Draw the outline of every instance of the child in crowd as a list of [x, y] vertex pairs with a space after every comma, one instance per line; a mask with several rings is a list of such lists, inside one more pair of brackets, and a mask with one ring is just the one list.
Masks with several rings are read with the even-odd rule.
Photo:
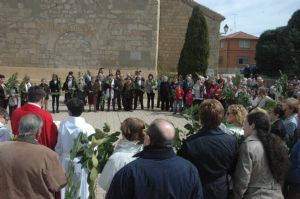
[[180, 112], [183, 107], [183, 104], [184, 92], [181, 86], [178, 84], [175, 89], [175, 99], [174, 103], [173, 112], [175, 115], [177, 112], [177, 106], [179, 109]]

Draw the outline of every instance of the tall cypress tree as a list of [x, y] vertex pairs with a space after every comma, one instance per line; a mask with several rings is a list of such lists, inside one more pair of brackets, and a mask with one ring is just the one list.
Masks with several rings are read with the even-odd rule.
[[209, 43], [207, 25], [206, 20], [199, 7], [197, 5], [193, 10], [192, 15], [189, 21], [184, 44], [180, 57], [178, 65], [178, 74], [184, 75], [191, 74], [196, 78], [196, 73], [200, 74], [205, 75], [208, 67], [209, 47]]

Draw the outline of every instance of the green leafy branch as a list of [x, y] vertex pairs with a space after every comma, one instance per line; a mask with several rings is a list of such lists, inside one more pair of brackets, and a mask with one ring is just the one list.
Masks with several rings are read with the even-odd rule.
[[[99, 173], [101, 173], [108, 159], [113, 152], [114, 148], [114, 144], [118, 139], [120, 132], [117, 132], [110, 134], [110, 126], [106, 123], [104, 123], [103, 130], [95, 129], [95, 133], [89, 136], [85, 135], [87, 134], [80, 133], [79, 137], [75, 141], [73, 149], [71, 153], [71, 158], [72, 162], [76, 157], [80, 159], [79, 163], [86, 169], [88, 174], [88, 178], [87, 182], [89, 186], [89, 199], [95, 199], [96, 197], [95, 191], [96, 187], [96, 181], [98, 177]], [[68, 191], [68, 196], [72, 196], [70, 199], [76, 198], [77, 194], [76, 190], [81, 188], [71, 182], [73, 178], [71, 172], [69, 176], [70, 182], [68, 180], [68, 186], [70, 186], [69, 193]], [[72, 164], [70, 164], [69, 168], [72, 172]]]

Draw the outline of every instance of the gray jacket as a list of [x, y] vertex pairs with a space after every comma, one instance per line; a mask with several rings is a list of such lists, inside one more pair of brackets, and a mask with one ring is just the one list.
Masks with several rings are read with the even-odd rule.
[[238, 161], [234, 175], [233, 180], [233, 198], [238, 199], [244, 198], [247, 199], [283, 199], [280, 183], [276, 182], [271, 173], [263, 146], [261, 142], [256, 135], [251, 135], [245, 139], [245, 141], [241, 144], [239, 154]]

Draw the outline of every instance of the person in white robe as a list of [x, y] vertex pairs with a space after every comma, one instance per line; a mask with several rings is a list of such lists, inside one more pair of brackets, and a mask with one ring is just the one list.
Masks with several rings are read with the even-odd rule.
[[[84, 109], [84, 102], [76, 98], [72, 98], [72, 99], [68, 101], [67, 105], [69, 113], [69, 117], [66, 118], [66, 120], [62, 121], [59, 126], [58, 140], [54, 150], [59, 154], [60, 161], [64, 168], [68, 177], [68, 172], [70, 160], [70, 151], [72, 150], [74, 142], [82, 132], [88, 136], [95, 133], [94, 129], [91, 125], [87, 123], [83, 117], [80, 117]], [[81, 168], [81, 164], [77, 163], [81, 160], [78, 158], [74, 158], [74, 172], [75, 182], [80, 183], [80, 187], [78, 191], [78, 197], [81, 199], [88, 199], [89, 194], [87, 180], [88, 174], [86, 170]], [[66, 187], [61, 190], [61, 199], [65, 198]]]
[[144, 132], [145, 126], [143, 121], [137, 118], [127, 118], [122, 122], [121, 127], [122, 138], [117, 145], [115, 151], [110, 157], [105, 166], [100, 176], [99, 185], [100, 187], [107, 191], [109, 188], [112, 180], [115, 174], [122, 168], [127, 164], [136, 159], [134, 155], [139, 152], [143, 150], [143, 142]]

